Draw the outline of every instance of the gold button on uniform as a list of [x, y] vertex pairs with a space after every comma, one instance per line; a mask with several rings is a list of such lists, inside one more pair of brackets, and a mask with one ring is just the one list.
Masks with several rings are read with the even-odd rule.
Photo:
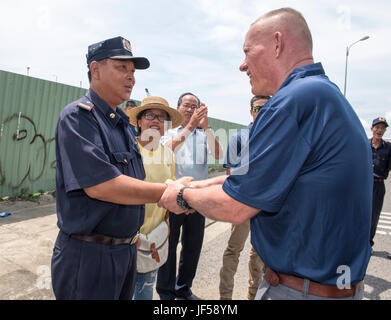
[[110, 116], [110, 118], [114, 119], [115, 118], [115, 114], [113, 113], [111, 113]]
[[127, 159], [124, 159], [124, 163], [128, 164], [126, 163], [128, 163]]

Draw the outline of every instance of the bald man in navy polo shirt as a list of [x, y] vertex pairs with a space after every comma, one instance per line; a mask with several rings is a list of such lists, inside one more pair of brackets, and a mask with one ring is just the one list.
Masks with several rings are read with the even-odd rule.
[[268, 13], [256, 20], [251, 26], [246, 36], [243, 49], [245, 58], [240, 70], [248, 74], [253, 95], [267, 94], [273, 97], [261, 109], [250, 132], [249, 145], [249, 169], [246, 174], [236, 175], [234, 169], [229, 176], [193, 183], [192, 189], [179, 182], [170, 182], [159, 203], [175, 213], [183, 211], [182, 207], [193, 209], [212, 219], [239, 224], [251, 218], [251, 243], [266, 265], [264, 279], [259, 288], [255, 299], [361, 299], [363, 294], [363, 281], [370, 256], [370, 247], [369, 243], [372, 183], [371, 153], [365, 132], [355, 112], [336, 85], [329, 81], [320, 63], [314, 63], [312, 55], [312, 37], [306, 21], [300, 13], [290, 8], [282, 8]]

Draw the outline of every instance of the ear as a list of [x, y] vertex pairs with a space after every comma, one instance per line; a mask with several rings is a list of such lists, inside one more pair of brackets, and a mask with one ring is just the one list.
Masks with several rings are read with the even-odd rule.
[[96, 80], [100, 80], [100, 64], [96, 61], [92, 61], [94, 62], [91, 62], [90, 66], [91, 78]]
[[281, 32], [277, 31], [278, 32], [275, 32], [273, 37], [275, 49], [275, 57], [278, 58], [279, 58], [282, 52], [283, 48], [283, 41]]

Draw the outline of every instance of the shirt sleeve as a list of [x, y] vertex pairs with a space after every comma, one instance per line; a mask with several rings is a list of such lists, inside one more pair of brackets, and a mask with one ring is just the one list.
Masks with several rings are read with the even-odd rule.
[[238, 142], [239, 136], [239, 131], [237, 134], [233, 134], [230, 138], [227, 146], [226, 155], [225, 155], [223, 167], [226, 168], [232, 168], [236, 166], [237, 165], [237, 161], [238, 155], [240, 152], [239, 148], [240, 144], [239, 140]]
[[[310, 151], [310, 147], [303, 137], [299, 130], [296, 120], [292, 117], [283, 109], [274, 110], [270, 108], [260, 117], [256, 119], [253, 129], [250, 134], [249, 146], [242, 149], [242, 160], [248, 158], [248, 171], [234, 169], [223, 185], [223, 190], [230, 196], [240, 202], [261, 210], [271, 212], [277, 212], [281, 207], [294, 182], [298, 176], [303, 165]], [[240, 166], [246, 166], [245, 162]]]
[[61, 166], [63, 173], [65, 188], [67, 192], [93, 186], [104, 182], [121, 175], [120, 170], [110, 163], [109, 157], [105, 152], [98, 125], [92, 115], [82, 110], [75, 110], [60, 117], [57, 128], [57, 138], [59, 159], [56, 160], [61, 162]]

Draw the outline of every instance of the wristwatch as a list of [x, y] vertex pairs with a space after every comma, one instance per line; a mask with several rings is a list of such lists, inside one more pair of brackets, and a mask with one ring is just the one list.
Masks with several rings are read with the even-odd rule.
[[187, 211], [191, 209], [192, 209], [188, 204], [183, 198], [183, 193], [184, 189], [188, 188], [190, 187], [182, 187], [179, 192], [177, 196], [177, 203], [183, 210]]

